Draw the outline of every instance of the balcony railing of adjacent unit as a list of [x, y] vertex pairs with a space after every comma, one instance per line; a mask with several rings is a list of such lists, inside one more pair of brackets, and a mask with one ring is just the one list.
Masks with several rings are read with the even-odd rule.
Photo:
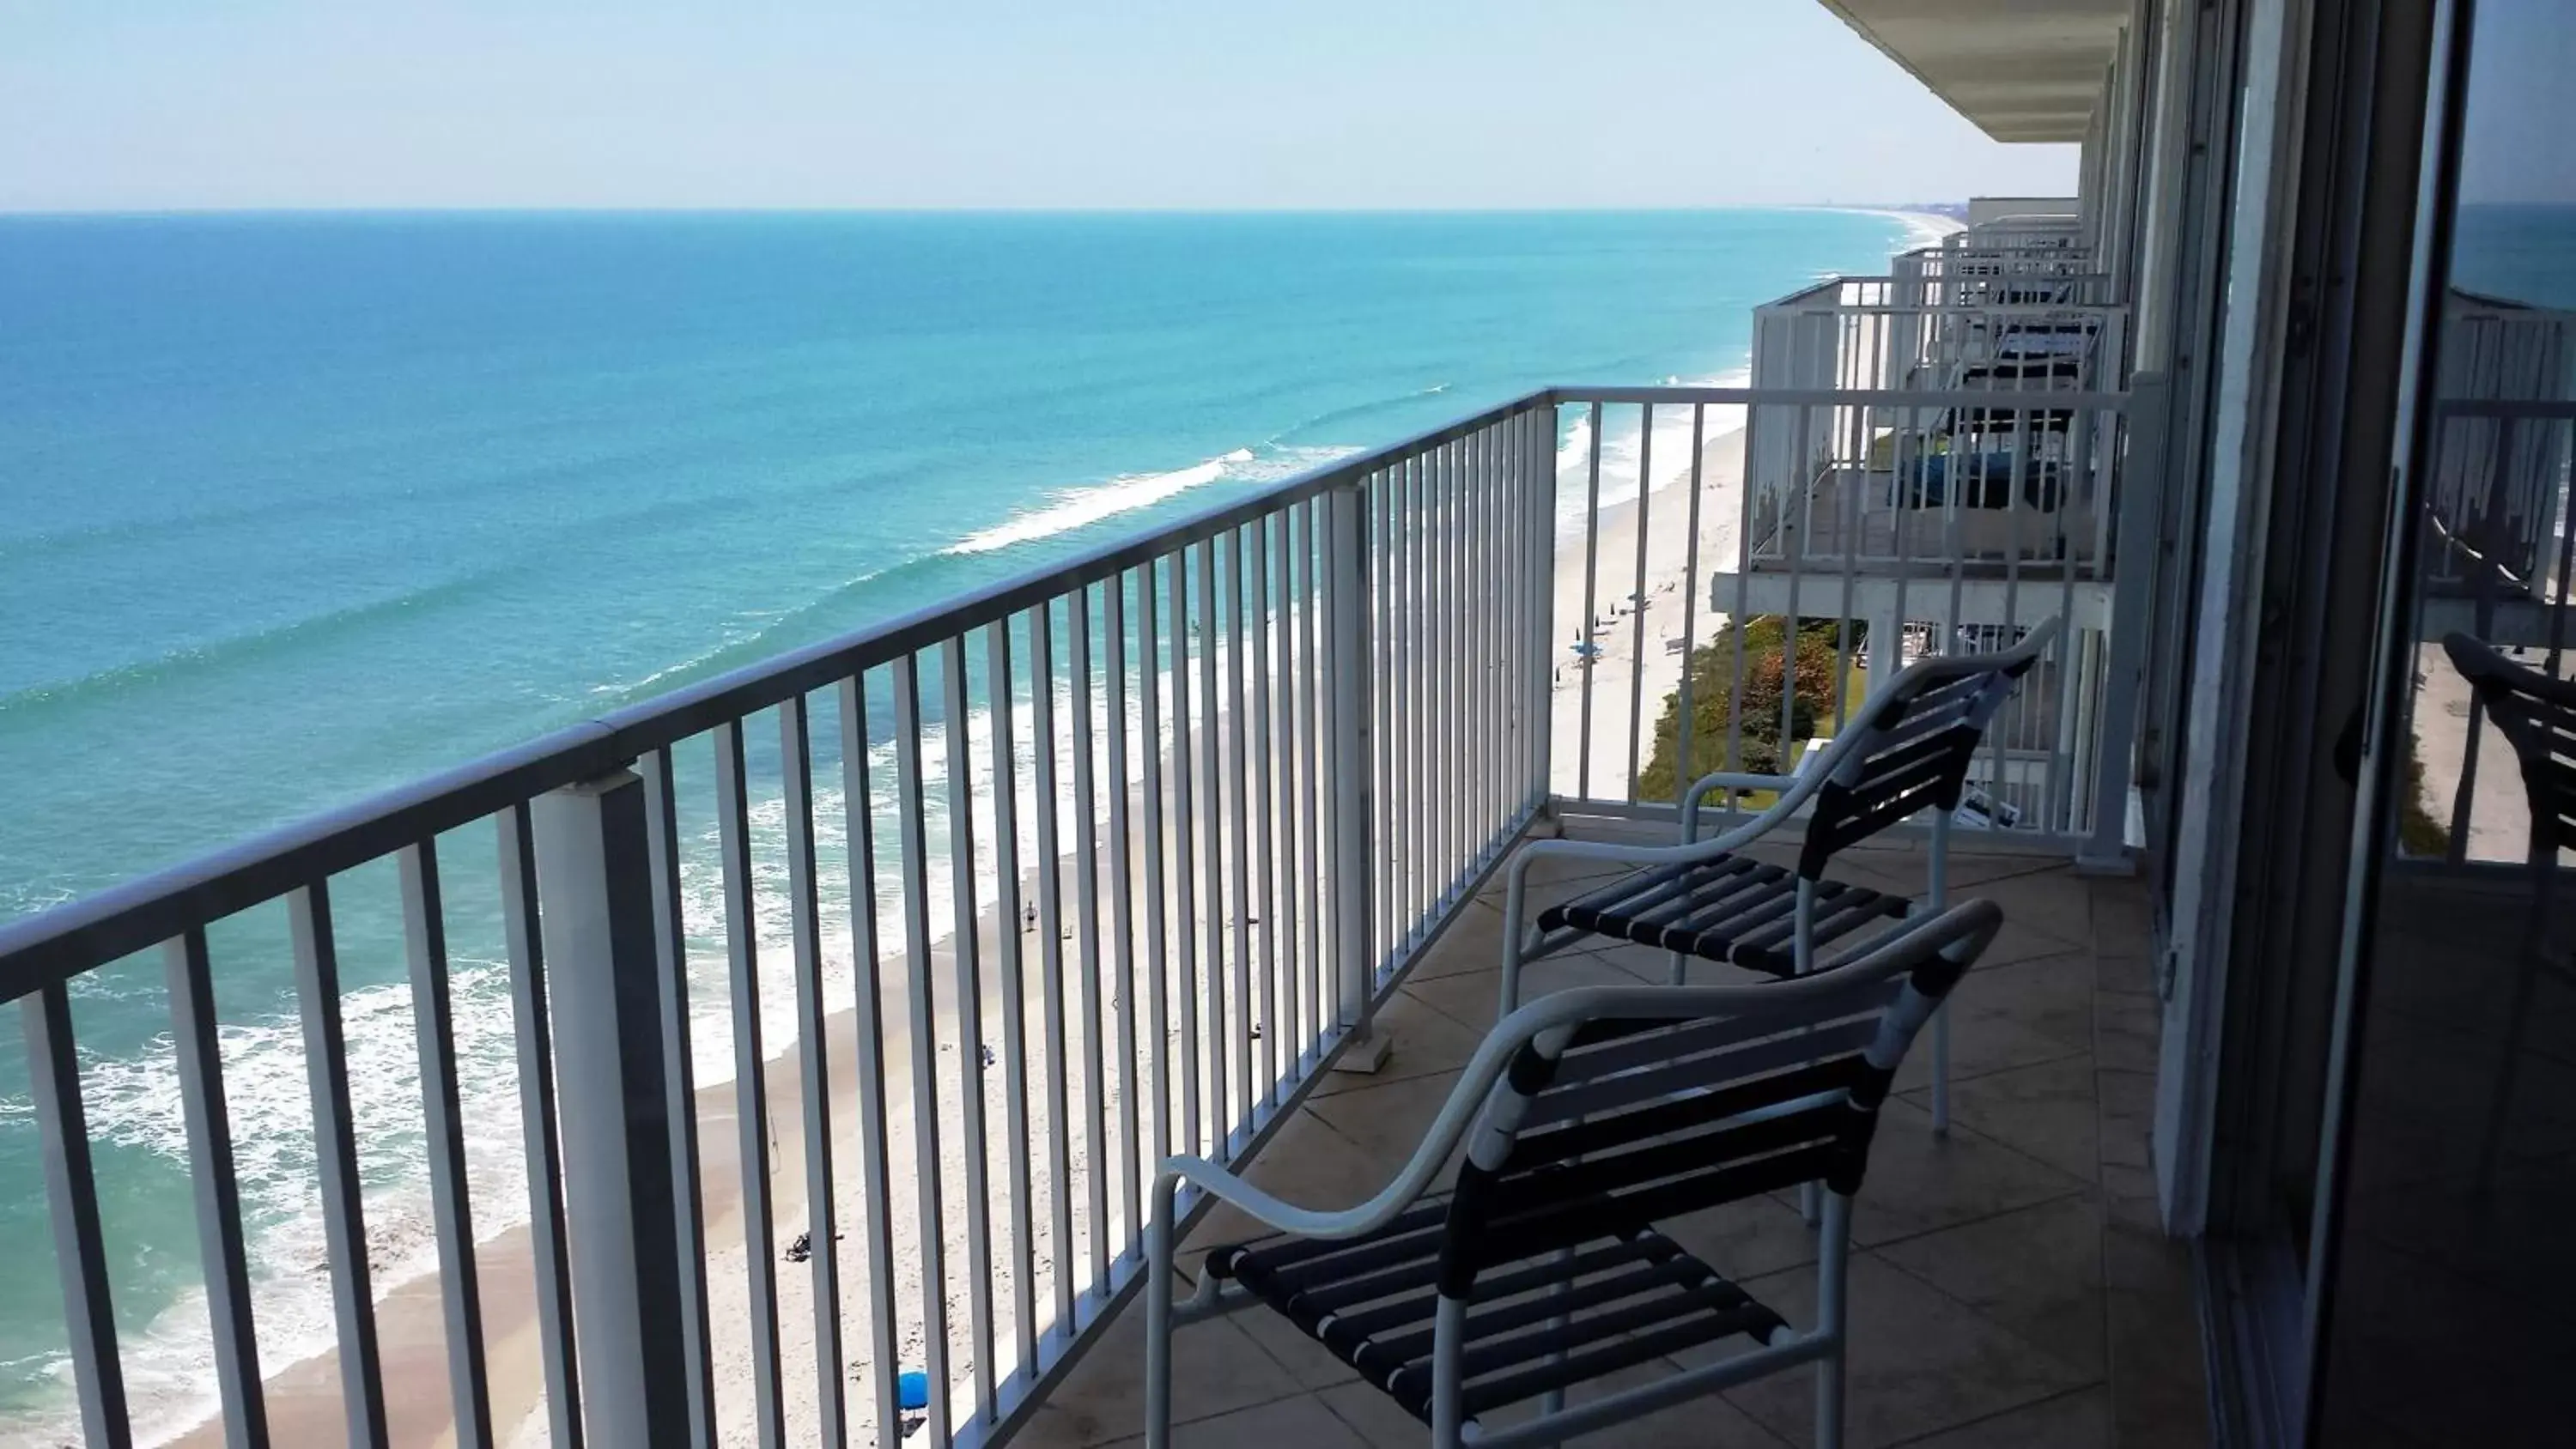
[[[2122, 541], [2135, 550], [2152, 523], [2153, 486], [2121, 492], [2119, 478], [2159, 478], [2151, 378], [2136, 392], [2058, 392], [2040, 395], [1829, 388], [1600, 392], [1588, 415], [1595, 434], [1635, 417], [1656, 438], [1678, 402], [1689, 402], [1704, 436], [1691, 464], [1711, 500], [1735, 513], [1692, 576], [1706, 585], [1678, 630], [1665, 627], [1663, 648], [1689, 656], [1711, 642], [1725, 653], [1712, 670], [1726, 694], [1723, 742], [1702, 756], [1691, 738], [1674, 739], [1679, 777], [1710, 768], [1742, 768], [1747, 749], [1776, 752], [1811, 708], [1821, 737], [1872, 687], [1923, 653], [1999, 647], [2052, 615], [2066, 620], [2065, 645], [2030, 679], [1999, 722], [1975, 777], [2016, 828], [2049, 837], [2074, 853], [2116, 853], [2122, 828], [2139, 629], [2116, 626], [2145, 607], [2114, 575]], [[1799, 703], [1774, 686], [1757, 689], [1771, 720], [1747, 715], [1745, 636], [1722, 625], [1771, 617], [1833, 624], [1828, 697]], [[1553, 783], [1561, 798], [1597, 803], [1580, 768], [1607, 775], [1587, 732], [1569, 762], [1560, 717]], [[1652, 653], [1639, 620], [1626, 614], [1587, 620], [1593, 630], [1636, 630], [1635, 654]], [[1643, 560], [1610, 591], [1615, 602], [1645, 596]], [[1672, 704], [1674, 717], [1690, 718], [1699, 677], [1695, 669]], [[1613, 705], [1624, 723], [1643, 703]], [[1572, 646], [1579, 654], [1597, 634], [1581, 632]], [[1712, 433], [1700, 414], [1724, 414]]]
[[[1784, 690], [1777, 730], [1744, 697], [1754, 599], [1702, 605], [1751, 526], [1726, 495], [1746, 409], [1872, 420], [1831, 445], [1865, 476], [1877, 438], [1917, 436], [1942, 409], [1996, 407], [1993, 396], [1564, 388], [1527, 397], [1025, 578], [705, 683], [129, 885], [0, 926], [0, 993], [23, 1017], [79, 1414], [89, 1443], [123, 1445], [139, 1409], [128, 1391], [72, 999], [83, 975], [160, 961], [197, 1208], [218, 1417], [239, 1437], [387, 1442], [386, 1314], [428, 1314], [397, 1337], [438, 1344], [457, 1443], [488, 1445], [537, 1412], [557, 1445], [845, 1441], [902, 1421], [935, 1447], [1007, 1434], [1137, 1283], [1149, 1173], [1170, 1151], [1241, 1160], [1369, 1021], [1375, 999], [1547, 808], [1669, 819], [1676, 781], [1831, 733], [1877, 672], [1919, 652], [1992, 644], [1960, 568], [1868, 638], [1837, 627], [1829, 699]], [[264, 1347], [243, 1209], [218, 991], [229, 966], [260, 954], [292, 962], [296, 997], [273, 1005], [304, 1040], [335, 1340], [298, 1380]], [[1989, 838], [2067, 852], [2116, 827], [2127, 701], [2099, 609], [2033, 679], [1980, 775]], [[418, 1184], [361, 1181], [357, 1141], [387, 1129], [352, 1091], [341, 996], [355, 978], [408, 981], [420, 1063]], [[435, 1209], [435, 1283], [385, 1302], [370, 1274], [370, 1214], [400, 1192]], [[484, 1338], [499, 1274], [532, 1306], [538, 1394], [512, 1399]], [[465, 1126], [461, 1057], [505, 1079], [522, 1136], [501, 1179]], [[1993, 578], [2005, 619], [2075, 610], [2075, 568], [2028, 579], [2010, 562]], [[478, 958], [507, 971], [509, 1014], [482, 1028], [451, 1009], [458, 963]], [[1788, 585], [1793, 617], [1873, 620], [1849, 570]], [[334, 897], [386, 890], [404, 929], [385, 943], [335, 929]], [[2103, 439], [2124, 436], [2122, 396], [2053, 396]], [[1722, 732], [1682, 729], [1722, 686], [1735, 696]], [[497, 1248], [488, 1228], [525, 1215], [523, 1255]], [[909, 1409], [903, 1370], [926, 1376], [928, 1404]]]
[[[2444, 614], [2454, 620], [2466, 607], [2474, 620], [2460, 626], [2483, 632], [2495, 627], [2499, 608], [2529, 615], [2565, 566], [2555, 555], [2565, 535], [2571, 433], [2562, 404], [2576, 397], [2576, 314], [2454, 292], [2446, 299], [2438, 389], [2444, 401], [2427, 486], [2427, 518], [2433, 530], [2425, 580], [2430, 591], [2461, 603]], [[2483, 625], [2474, 621], [2479, 604], [2489, 612]], [[2509, 642], [2537, 645], [2546, 641], [2530, 636]], [[2537, 404], [2537, 408], [2502, 408], [2500, 404]]]

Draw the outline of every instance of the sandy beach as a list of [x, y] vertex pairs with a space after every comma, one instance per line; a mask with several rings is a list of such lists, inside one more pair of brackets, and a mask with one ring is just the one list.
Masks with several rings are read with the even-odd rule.
[[[1579, 530], [1561, 538], [1556, 558], [1552, 736], [1553, 790], [1564, 797], [1630, 801], [1634, 776], [1653, 759], [1652, 730], [1680, 681], [1685, 637], [1697, 649], [1728, 619], [1708, 607], [1708, 578], [1736, 567], [1741, 519], [1744, 430], [1731, 418], [1722, 432], [1713, 408], [1700, 453], [1697, 539], [1693, 540], [1689, 457], [1652, 459], [1653, 486], [1641, 497], [1602, 507], [1590, 540]], [[1593, 654], [1587, 668], [1574, 648], [1588, 620]], [[1584, 597], [1588, 555], [1593, 581], [1589, 601]]]

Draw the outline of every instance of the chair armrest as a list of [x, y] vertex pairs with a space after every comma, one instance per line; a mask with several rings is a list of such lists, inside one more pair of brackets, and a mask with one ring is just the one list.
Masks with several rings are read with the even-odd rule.
[[1238, 1209], [1271, 1228], [1311, 1238], [1337, 1239], [1364, 1236], [1393, 1220], [1422, 1196], [1465, 1136], [1492, 1087], [1531, 1032], [1514, 1033], [1499, 1026], [1487, 1036], [1462, 1070], [1449, 1096], [1409, 1160], [1385, 1188], [1361, 1204], [1339, 1212], [1303, 1208], [1276, 1197], [1227, 1168], [1198, 1157], [1175, 1156], [1163, 1161], [1157, 1183], [1157, 1200], [1169, 1203], [1167, 1193], [1175, 1183], [1186, 1183]]
[[1680, 805], [1681, 825], [1680, 843], [1689, 844], [1695, 841], [1699, 804], [1706, 795], [1718, 789], [1787, 791], [1796, 781], [1789, 776], [1739, 772], [1714, 772], [1701, 777], [1691, 785], [1684, 795]]

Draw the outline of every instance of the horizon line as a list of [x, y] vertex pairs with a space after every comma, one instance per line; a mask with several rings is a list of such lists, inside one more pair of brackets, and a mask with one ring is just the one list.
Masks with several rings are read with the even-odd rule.
[[351, 205], [325, 204], [54, 207], [0, 207], [0, 219], [141, 218], [283, 216], [749, 216], [932, 216], [965, 215], [1003, 216], [1478, 215], [1681, 214], [1731, 210], [1833, 211], [1938, 215], [1931, 207], [1965, 207], [1967, 199], [1898, 201], [1720, 202], [1686, 206], [1655, 205], [1331, 206], [904, 206], [624, 204], [511, 205], [507, 204]]

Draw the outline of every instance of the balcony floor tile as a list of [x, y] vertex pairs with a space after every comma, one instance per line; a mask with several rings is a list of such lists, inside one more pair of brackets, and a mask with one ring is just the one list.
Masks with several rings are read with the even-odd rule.
[[[1852, 1258], [1849, 1288], [1851, 1336], [1847, 1362], [1846, 1438], [1852, 1449], [1894, 1444], [1932, 1428], [1964, 1424], [2082, 1387], [2088, 1375], [1872, 1254], [1859, 1252]], [[1813, 1443], [1814, 1397], [1813, 1370], [1797, 1370], [1730, 1390], [1725, 1397], [1795, 1446]], [[1746, 1283], [1748, 1291], [1798, 1324], [1813, 1321], [1814, 1269], [1799, 1268]], [[1686, 1364], [1715, 1355], [1680, 1355]]]
[[[1853, 1445], [2000, 1446], [2206, 1445], [2207, 1423], [2188, 1250], [2159, 1234], [2144, 1119], [2159, 1020], [2145, 944], [2146, 894], [2137, 883], [2078, 878], [2060, 860], [1956, 851], [1954, 894], [1998, 899], [2008, 927], [1964, 987], [1956, 1010], [1954, 1132], [1936, 1138], [1928, 1120], [1929, 1049], [1918, 1049], [1886, 1110], [1855, 1219], [1850, 1417]], [[1379, 1072], [1331, 1075], [1251, 1166], [1253, 1179], [1304, 1205], [1345, 1208], [1375, 1193], [1409, 1158], [1495, 1016], [1501, 937], [1499, 881], [1469, 904], [1379, 1013], [1392, 1049]], [[1220, 1449], [1395, 1449], [1426, 1443], [1428, 1432], [1285, 1321], [1257, 1308], [1181, 1331], [1178, 1442]], [[1814, 1238], [1782, 1194], [1667, 1223], [1676, 1239], [1801, 1323], [1811, 1313]], [[1578, 1443], [1766, 1449], [1810, 1441], [1813, 1379], [1804, 1370], [1697, 1401]], [[1131, 1441], [1141, 1403], [1141, 1315], [1129, 1314], [1060, 1388], [1019, 1443], [1066, 1449]], [[1524, 999], [1573, 986], [1667, 980], [1664, 954], [1607, 943], [1530, 965]], [[1921, 887], [1919, 850], [1853, 851], [1852, 877], [1911, 892]], [[1602, 870], [1549, 861], [1533, 898], [1558, 898], [1598, 886]], [[1201, 1225], [1193, 1244], [1254, 1235], [1250, 1223], [1230, 1214]], [[1663, 1363], [1632, 1372], [1640, 1382], [1681, 1366]]]
[[2107, 1373], [2103, 1271], [2103, 1225], [2097, 1203], [2082, 1197], [2060, 1199], [1882, 1248], [1880, 1256], [2078, 1369], [2090, 1381]]
[[2114, 1449], [2115, 1439], [2112, 1399], [2108, 1387], [2096, 1386], [1923, 1438], [1905, 1441], [1905, 1449]]

